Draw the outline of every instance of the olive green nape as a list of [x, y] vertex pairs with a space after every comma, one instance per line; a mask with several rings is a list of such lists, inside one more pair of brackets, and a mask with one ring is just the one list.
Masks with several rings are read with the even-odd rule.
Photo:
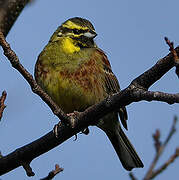
[[61, 27], [60, 25], [52, 35], [50, 38], [49, 42], [55, 41], [58, 40], [58, 34], [60, 31]]

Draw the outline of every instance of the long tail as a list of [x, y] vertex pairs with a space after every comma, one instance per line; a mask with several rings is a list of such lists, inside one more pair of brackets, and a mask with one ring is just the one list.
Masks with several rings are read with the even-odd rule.
[[106, 133], [118, 155], [119, 158], [123, 166], [126, 170], [130, 171], [134, 168], [144, 167], [144, 166], [133, 146], [130, 142], [126, 135], [124, 133], [120, 126], [119, 126], [115, 132], [111, 133], [106, 132]]

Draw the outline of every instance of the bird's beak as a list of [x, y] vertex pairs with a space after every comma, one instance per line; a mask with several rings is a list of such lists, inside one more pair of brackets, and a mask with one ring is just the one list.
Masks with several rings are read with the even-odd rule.
[[98, 35], [97, 34], [95, 31], [89, 31], [85, 33], [84, 34], [85, 37], [93, 39], [94, 38]]

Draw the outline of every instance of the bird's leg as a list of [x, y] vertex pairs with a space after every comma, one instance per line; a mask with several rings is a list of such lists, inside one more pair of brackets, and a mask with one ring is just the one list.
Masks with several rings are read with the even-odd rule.
[[[77, 111], [72, 112], [74, 113], [68, 113], [67, 116], [69, 116], [71, 118], [71, 122], [70, 126], [71, 128], [75, 128], [76, 124], [76, 120], [75, 122], [76, 117], [78, 117], [80, 113]], [[61, 124], [61, 120], [59, 123], [54, 126], [53, 131], [56, 138], [58, 138], [58, 128]], [[89, 133], [89, 128], [87, 128], [89, 127], [85, 128], [80, 132], [86, 135], [90, 134]], [[77, 139], [77, 133], [75, 136], [75, 140], [74, 141], [78, 140]]]
[[[70, 123], [69, 127], [74, 128], [75, 126], [75, 116], [76, 118], [79, 114], [80, 113], [76, 111], [72, 113], [69, 113], [66, 115], [70, 117]], [[53, 131], [54, 134], [57, 139], [59, 135], [58, 132], [58, 128], [61, 124], [62, 126], [61, 120], [59, 123], [54, 126]], [[75, 141], [77, 139], [77, 135], [75, 135]]]

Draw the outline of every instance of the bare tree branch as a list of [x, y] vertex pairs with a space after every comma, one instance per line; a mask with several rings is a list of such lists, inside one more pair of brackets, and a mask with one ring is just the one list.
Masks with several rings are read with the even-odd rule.
[[129, 176], [131, 179], [132, 180], [137, 180], [137, 179], [131, 171], [129, 174]]
[[0, 175], [6, 173], [15, 168], [19, 166], [23, 166], [29, 176], [34, 175], [30, 166], [30, 162], [35, 158], [55, 147], [62, 143], [66, 140], [72, 136], [76, 134], [86, 127], [90, 125], [94, 125], [97, 120], [110, 112], [115, 110], [120, 107], [125, 106], [134, 102], [143, 100], [150, 101], [154, 100], [157, 101], [162, 101], [171, 104], [179, 102], [179, 94], [169, 94], [161, 92], [154, 92], [148, 91], [149, 87], [162, 77], [166, 73], [175, 66], [178, 68], [178, 66], [176, 63], [176, 58], [173, 52], [175, 51], [178, 58], [179, 51], [179, 47], [175, 48], [174, 51], [172, 50], [170, 54], [165, 57], [161, 59], [151, 68], [135, 79], [127, 88], [116, 94], [95, 105], [90, 107], [83, 112], [78, 115], [75, 119], [75, 125], [73, 129], [63, 124], [70, 124], [72, 119], [65, 114], [51, 99], [37, 84], [30, 73], [20, 64], [19, 60], [15, 53], [11, 49], [8, 43], [5, 41], [4, 36], [6, 36], [16, 19], [28, 1], [26, 0], [0, 0], [0, 29], [3, 33], [0, 33], [0, 44], [3, 48], [5, 54], [10, 61], [13, 67], [19, 71], [21, 75], [25, 78], [30, 85], [32, 89], [32, 91], [39, 95], [49, 106], [54, 113], [59, 117], [63, 123], [60, 123], [58, 130], [58, 138], [55, 137], [53, 131], [50, 132], [44, 136], [33, 142], [25, 146], [18, 149], [6, 156], [3, 156], [0, 160]]
[[160, 135], [160, 131], [158, 128], [155, 133], [154, 135], [153, 133], [154, 145], [156, 150], [156, 154], [158, 152], [161, 146]]
[[[75, 125], [72, 129], [68, 126], [66, 126], [61, 123], [58, 130], [59, 137], [56, 139], [52, 131], [43, 137], [21, 148], [20, 148], [8, 155], [3, 157], [0, 161], [0, 174], [5, 173], [23, 164], [21, 162], [26, 162], [30, 163], [33, 159], [60, 144], [72, 136], [76, 134], [86, 127], [90, 125], [94, 125], [97, 120], [110, 112], [115, 110], [120, 107], [125, 106], [133, 102], [141, 101], [142, 100], [151, 101], [153, 100], [166, 102], [170, 104], [179, 102], [179, 94], [170, 94], [159, 92], [155, 92], [147, 91], [146, 88], [148, 88], [165, 74], [170, 69], [175, 65], [173, 57], [173, 54], [170, 54], [158, 61], [152, 68], [145, 72], [133, 81], [127, 88], [116, 94], [112, 96], [107, 98], [101, 102], [88, 108], [84, 112], [78, 113], [78, 117], [75, 118]], [[9, 45], [5, 40], [3, 35], [1, 32], [0, 37], [0, 45], [3, 47], [4, 53], [10, 61], [13, 67], [17, 69], [21, 74], [28, 82], [31, 86], [32, 90], [42, 98], [49, 106], [52, 110], [61, 120], [67, 124], [71, 122], [71, 119], [61, 110], [58, 107], [51, 99], [37, 84], [30, 73], [21, 65], [17, 56], [11, 49]], [[177, 47], [175, 52], [179, 53], [179, 47]], [[156, 74], [154, 79], [153, 74]], [[14, 161], [12, 163], [12, 157]]]
[[179, 155], [179, 148], [177, 148], [175, 154], [171, 156], [169, 160], [161, 166], [158, 170], [154, 170], [155, 167], [165, 148], [175, 132], [176, 132], [176, 127], [177, 117], [174, 117], [173, 123], [170, 130], [168, 135], [164, 142], [165, 143], [161, 143], [159, 139], [160, 139], [160, 132], [158, 129], [156, 132], [153, 136], [155, 144], [156, 150], [156, 154], [153, 161], [152, 161], [151, 165], [144, 178], [144, 180], [148, 180], [152, 179], [159, 174], [171, 164]]
[[179, 79], [179, 58], [174, 48], [174, 43], [169, 41], [170, 40], [166, 37], [165, 36], [165, 40], [169, 47], [170, 52], [173, 54], [175, 65], [176, 63], [175, 67], [176, 65], [176, 71], [175, 71]]
[[163, 144], [164, 149], [168, 143], [176, 131], [176, 124], [178, 120], [177, 116], [175, 116], [173, 120], [173, 125], [172, 123], [171, 129], [166, 139]]
[[55, 166], [55, 170], [53, 170], [50, 172], [49, 173], [47, 177], [40, 179], [41, 180], [49, 180], [53, 179], [56, 175], [64, 170], [62, 167], [61, 169], [57, 163]]
[[170, 160], [168, 160], [159, 168], [153, 172], [150, 178], [151, 179], [153, 179], [162, 172], [172, 163], [176, 160], [177, 157], [179, 157], [179, 146], [177, 149], [176, 147], [175, 153], [168, 159]]
[[7, 94], [5, 90], [4, 92], [3, 90], [2, 95], [0, 98], [0, 122], [2, 117], [5, 107], [6, 109], [6, 105], [4, 104]]
[[8, 33], [11, 28], [19, 15], [25, 6], [29, 1], [30, 0], [0, 0], [0, 32], [1, 30], [6, 37]]
[[26, 172], [27, 176], [34, 176], [35, 174], [32, 170], [32, 168], [30, 166], [30, 162], [28, 161], [23, 160], [21, 163], [23, 167]]

